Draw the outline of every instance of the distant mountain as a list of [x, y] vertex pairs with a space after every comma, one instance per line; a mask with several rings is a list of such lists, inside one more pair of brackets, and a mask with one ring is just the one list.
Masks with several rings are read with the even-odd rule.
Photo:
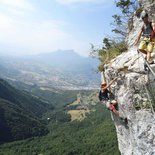
[[[39, 86], [42, 88], [54, 88], [52, 87], [63, 89], [90, 89], [97, 88], [99, 83], [100, 77], [100, 75], [96, 73], [97, 67], [99, 62], [95, 59], [87, 57], [83, 57], [79, 55], [73, 51], [72, 50], [66, 51], [65, 51], [60, 50], [55, 52], [42, 54], [34, 56], [25, 57], [21, 58], [3, 58], [3, 61], [0, 61], [0, 65], [1, 65], [6, 69], [2, 69], [1, 72], [0, 77], [14, 81], [18, 81], [23, 82], [27, 84], [33, 85], [34, 84]], [[12, 73], [10, 74], [7, 73]]]
[[45, 63], [52, 66], [65, 69], [66, 70], [76, 70], [76, 71], [80, 69], [81, 70], [83, 69], [85, 72], [87, 68], [92, 69], [96, 69], [97, 66], [99, 62], [97, 59], [95, 59], [88, 57], [83, 57], [79, 55], [75, 52], [72, 50], [59, 50], [51, 53], [47, 53], [38, 55], [34, 58], [32, 59], [34, 60]]
[[46, 101], [41, 100], [37, 97], [33, 96], [28, 93], [24, 91], [20, 91], [16, 89], [9, 84], [5, 81], [1, 79], [0, 80], [0, 130], [0, 143], [8, 141], [11, 141], [19, 139], [23, 139], [28, 138], [34, 136], [38, 136], [46, 134], [48, 131], [46, 127], [44, 122], [41, 119], [42, 115], [50, 108], [54, 108], [52, 106], [48, 105]]

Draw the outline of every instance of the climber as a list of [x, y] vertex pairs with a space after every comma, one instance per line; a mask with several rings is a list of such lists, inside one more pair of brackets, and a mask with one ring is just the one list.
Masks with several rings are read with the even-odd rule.
[[149, 64], [153, 64], [154, 63], [152, 59], [151, 61], [151, 54], [153, 50], [155, 42], [155, 23], [150, 21], [149, 20], [148, 12], [147, 14], [146, 11], [142, 11], [141, 15], [141, 19], [142, 19], [144, 24], [143, 25], [136, 40], [134, 45], [136, 46], [138, 43], [142, 35], [143, 38], [138, 48], [138, 53], [139, 51], [141, 52], [145, 54], [146, 54], [146, 55], [145, 59], [147, 60]]
[[115, 78], [107, 85], [107, 84], [104, 80], [101, 84], [101, 89], [99, 93], [99, 99], [101, 102], [102, 103], [105, 105], [106, 105], [106, 107], [114, 113], [119, 116], [119, 114], [115, 107], [117, 104], [117, 100], [113, 99], [111, 100], [110, 96], [111, 94], [111, 90], [110, 92], [109, 88], [112, 84], [115, 80], [116, 82], [117, 77]]
[[128, 122], [127, 118], [123, 118], [116, 109], [117, 104], [118, 104], [116, 99], [113, 98], [115, 97], [110, 97], [113, 95], [111, 91], [109, 89], [113, 82], [116, 81], [117, 77], [115, 77], [107, 86], [107, 84], [104, 80], [101, 84], [101, 89], [99, 93], [99, 99], [101, 102], [102, 103], [110, 110], [115, 114], [120, 117], [120, 119], [124, 121], [124, 122], [128, 124]]

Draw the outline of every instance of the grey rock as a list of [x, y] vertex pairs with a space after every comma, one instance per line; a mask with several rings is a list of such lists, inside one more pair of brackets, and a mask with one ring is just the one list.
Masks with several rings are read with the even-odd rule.
[[[118, 117], [113, 114], [112, 115], [116, 129], [118, 140], [119, 149], [122, 155], [155, 155], [155, 115], [154, 111], [155, 103], [155, 77], [149, 72], [144, 71], [144, 60], [141, 55], [137, 53], [137, 49], [133, 45], [137, 36], [137, 35], [141, 28], [142, 23], [140, 18], [133, 16], [133, 28], [130, 33], [127, 39], [129, 46], [129, 50], [120, 55], [116, 58], [111, 61], [110, 65], [106, 65], [104, 74], [107, 81], [111, 81], [114, 77], [118, 76], [117, 82], [113, 83], [111, 87], [112, 91], [115, 92], [118, 102], [119, 109], [119, 113], [125, 118], [126, 116], [128, 119], [128, 124], [123, 124]], [[143, 8], [152, 16], [150, 17], [155, 19], [155, 0], [139, 0]], [[153, 70], [155, 73], [155, 65], [150, 65]]]

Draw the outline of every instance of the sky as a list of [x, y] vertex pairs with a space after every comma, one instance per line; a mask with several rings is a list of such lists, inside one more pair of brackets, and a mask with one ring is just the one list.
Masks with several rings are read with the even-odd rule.
[[58, 50], [68, 50], [72, 49], [79, 54], [83, 56], [88, 56], [91, 48], [91, 43], [98, 47], [102, 45], [103, 38], [107, 36], [112, 35], [111, 30], [112, 29], [111, 24], [113, 22], [112, 15], [116, 14], [118, 11], [114, 3], [114, 0], [0, 0], [0, 55], [12, 55], [16, 56], [25, 55], [31, 55], [41, 53], [46, 53]]

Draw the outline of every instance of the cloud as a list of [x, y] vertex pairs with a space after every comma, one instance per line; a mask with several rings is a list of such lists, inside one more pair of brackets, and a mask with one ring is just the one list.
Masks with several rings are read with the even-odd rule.
[[4, 47], [4, 46], [0, 47], [0, 51], [10, 51], [10, 53], [18, 55], [25, 54], [32, 54], [44, 52], [50, 52], [59, 49], [75, 49], [80, 51], [78, 52], [82, 52], [82, 47], [84, 50], [87, 45], [85, 44], [81, 41], [77, 40], [70, 34], [64, 31], [63, 31], [61, 27], [66, 25], [68, 24], [62, 21], [47, 20], [37, 21], [26, 21], [18, 19], [11, 18], [10, 16], [2, 14], [0, 14], [0, 22], [1, 20], [0, 29], [0, 44], [3, 45], [8, 45]]
[[76, 4], [83, 3], [87, 3], [100, 4], [104, 4], [102, 3], [106, 4], [104, 3], [110, 3], [110, 1], [108, 0], [55, 0], [61, 4], [68, 5]]
[[0, 6], [5, 8], [9, 8], [8, 7], [12, 9], [17, 9], [30, 10], [34, 10], [34, 8], [31, 3], [27, 0], [0, 0]]
[[[33, 54], [45, 52], [50, 52], [59, 49], [73, 49], [84, 55], [83, 51], [88, 49], [89, 48], [89, 44], [85, 41], [79, 40], [71, 34], [69, 32], [65, 31], [65, 27], [69, 27], [69, 23], [66, 22], [61, 20], [44, 19], [43, 15], [39, 19], [37, 18], [36, 20], [36, 17], [40, 16], [41, 12], [28, 0], [0, 0], [0, 22], [1, 20], [0, 29], [0, 53], [4, 53], [18, 55], [29, 54]], [[29, 14], [29, 16], [26, 15]]]

